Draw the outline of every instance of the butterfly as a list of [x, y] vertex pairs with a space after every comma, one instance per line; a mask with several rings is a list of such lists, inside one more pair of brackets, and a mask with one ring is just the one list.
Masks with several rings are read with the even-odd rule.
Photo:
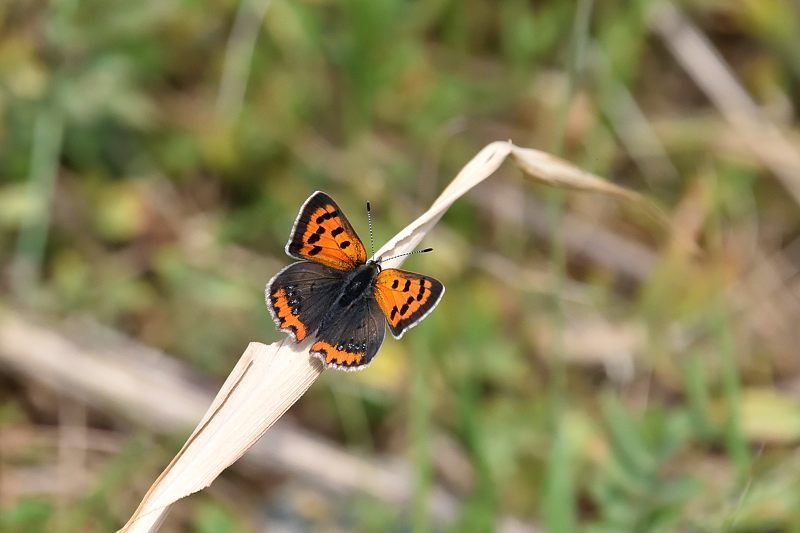
[[288, 256], [302, 260], [283, 268], [267, 284], [265, 292], [267, 306], [278, 329], [289, 334], [294, 341], [299, 343], [310, 336], [316, 336], [309, 352], [324, 363], [325, 367], [347, 370], [360, 370], [366, 368], [374, 358], [384, 340], [386, 323], [394, 337], [398, 338], [428, 315], [439, 302], [444, 292], [444, 286], [437, 279], [400, 269], [382, 268], [380, 259], [368, 259], [364, 245], [341, 210], [329, 195], [318, 190], [308, 198], [300, 209], [285, 249]]

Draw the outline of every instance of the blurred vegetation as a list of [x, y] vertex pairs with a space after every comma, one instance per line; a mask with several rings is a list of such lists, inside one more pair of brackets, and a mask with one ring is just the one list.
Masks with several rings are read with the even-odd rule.
[[[518, 145], [545, 149], [660, 201], [675, 223], [676, 236], [660, 235], [649, 222], [606, 199], [532, 186], [508, 166], [478, 192], [456, 204], [426, 242], [437, 251], [409, 261], [407, 266], [442, 279], [448, 291], [436, 312], [399, 343], [389, 339], [368, 371], [356, 374], [326, 373], [288, 416], [362, 455], [407, 458], [414, 471], [415, 497], [409, 513], [358, 498], [332, 506], [323, 525], [317, 503], [291, 511], [302, 526], [381, 531], [438, 529], [425, 503], [435, 484], [443, 484], [464, 503], [453, 530], [489, 530], [505, 515], [554, 531], [786, 531], [800, 528], [800, 361], [798, 357], [797, 204], [650, 28], [656, 2], [529, 1], [273, 0], [5, 0], [0, 3], [0, 256], [2, 305], [56, 318], [88, 317], [167, 352], [221, 383], [249, 341], [279, 339], [263, 303], [263, 284], [288, 260], [282, 250], [298, 206], [316, 188], [331, 193], [365, 237], [364, 202], [372, 201], [377, 242], [383, 242], [424, 209], [465, 162], [489, 141], [511, 139]], [[88, 423], [111, 438], [110, 450], [93, 451], [90, 479], [64, 494], [51, 485], [24, 486], [25, 472], [54, 470], [57, 452], [46, 438], [18, 447], [0, 443], [0, 531], [107, 531], [120, 526], [186, 434], [158, 441], [93, 409]], [[783, 129], [799, 151], [797, 106], [800, 101], [800, 12], [791, 0], [690, 0], [680, 7], [712, 44], [769, 119]], [[212, 490], [175, 509], [174, 529], [197, 531], [251, 530], [266, 511], [284, 513], [275, 478], [261, 483], [230, 476], [218, 481], [246, 499]], [[0, 439], [57, 425], [58, 401], [37, 385], [0, 373]], [[645, 253], [631, 256], [599, 239], [570, 239], [576, 219]], [[521, 209], [491, 200], [498, 190], [512, 191]], [[698, 255], [676, 245], [680, 236], [699, 242]]]

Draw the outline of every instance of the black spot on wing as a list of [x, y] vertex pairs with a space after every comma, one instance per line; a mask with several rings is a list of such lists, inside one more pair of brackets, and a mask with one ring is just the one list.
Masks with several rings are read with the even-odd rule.
[[416, 301], [421, 301], [423, 297], [425, 289], [425, 286], [424, 281], [421, 281], [418, 293], [416, 296]]
[[320, 239], [320, 235], [316, 233], [314, 233], [308, 238], [308, 242], [309, 244], [313, 244], [319, 241]]
[[336, 228], [331, 232], [331, 236], [335, 238], [335, 237], [344, 232], [344, 230], [341, 226]]
[[341, 249], [345, 249], [349, 247], [351, 244], [351, 242], [349, 241], [343, 241], [343, 242], [339, 244], [339, 245]]
[[338, 211], [336, 210], [332, 210], [334, 211], [324, 213], [324, 214], [318, 216], [315, 221], [317, 224], [321, 224], [327, 220], [333, 218], [338, 215]]
[[397, 288], [399, 284], [399, 280], [395, 278], [392, 283], [391, 289], [397, 289]]
[[405, 280], [405, 284], [402, 290], [404, 292], [408, 292], [411, 284], [411, 280], [407, 279]]
[[322, 251], [322, 247], [318, 246], [314, 246], [308, 253], [310, 256], [314, 256], [318, 254]]

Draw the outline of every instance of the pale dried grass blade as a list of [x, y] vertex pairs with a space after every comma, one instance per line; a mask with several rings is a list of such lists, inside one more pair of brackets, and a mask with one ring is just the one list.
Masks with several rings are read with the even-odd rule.
[[202, 420], [180, 451], [151, 487], [138, 508], [122, 531], [131, 532], [155, 531], [173, 502], [207, 487], [226, 468], [244, 454], [284, 413], [310, 386], [324, 369], [318, 359], [309, 356], [307, 343], [296, 345], [281, 340], [269, 346], [252, 341], [242, 356]]
[[615, 196], [625, 200], [640, 202], [643, 198], [637, 193], [614, 184], [548, 153], [538, 150], [513, 146], [511, 152], [512, 158], [518, 167], [530, 177], [553, 186], [583, 191], [594, 192]]
[[[464, 167], [434, 202], [432, 206], [424, 213], [381, 247], [375, 255], [379, 257], [387, 257], [412, 251], [435, 225], [452, 203], [478, 184], [494, 173], [504, 161], [510, 152], [513, 145], [507, 142], [493, 142], [485, 147], [471, 160]], [[384, 267], [397, 267], [406, 259], [405, 256], [383, 262]]]
[[[231, 373], [209, 409], [184, 446], [151, 487], [137, 510], [122, 530], [128, 532], [156, 531], [171, 504], [184, 497], [205, 488], [226, 468], [244, 454], [311, 385], [324, 369], [321, 362], [309, 355], [310, 340], [298, 345], [283, 341], [268, 346], [252, 342]], [[466, 165], [446, 188], [429, 209], [381, 248], [376, 255], [382, 257], [412, 251], [443, 215], [452, 203], [495, 172], [511, 153], [520, 169], [532, 178], [553, 185], [609, 194], [629, 200], [642, 200], [637, 194], [607, 182], [568, 163], [543, 152], [516, 147], [511, 142], [495, 142], [486, 146]], [[386, 266], [399, 266], [405, 258], [401, 257], [384, 262]]]
[[[412, 251], [442, 216], [453, 202], [494, 173], [510, 154], [514, 163], [530, 178], [557, 187], [604, 194], [616, 197], [633, 203], [642, 207], [663, 226], [668, 227], [669, 223], [667, 218], [656, 205], [646, 198], [637, 193], [614, 184], [581, 169], [564, 160], [542, 151], [516, 146], [510, 142], [499, 141], [487, 145], [465, 166], [434, 202], [430, 209], [405, 228], [378, 251], [376, 257], [386, 257]], [[386, 261], [383, 265], [392, 267], [400, 264], [406, 258], [402, 257], [394, 260]]]
[[[639, 209], [639, 213], [646, 216], [671, 234], [672, 225], [669, 218], [659, 206], [648, 198], [636, 192], [617, 185], [567, 162], [548, 153], [538, 150], [513, 146], [511, 153], [512, 159], [521, 170], [529, 177], [555, 187], [587, 192], [598, 193], [617, 198], [625, 201]], [[692, 242], [680, 241], [679, 245], [694, 254], [697, 250], [696, 245]]]

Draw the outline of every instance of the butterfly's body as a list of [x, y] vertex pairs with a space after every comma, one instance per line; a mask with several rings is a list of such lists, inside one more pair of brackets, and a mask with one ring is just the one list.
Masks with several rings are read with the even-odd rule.
[[343, 286], [335, 303], [330, 312], [337, 312], [346, 310], [355, 304], [362, 304], [365, 299], [374, 299], [373, 295], [373, 291], [378, 273], [382, 270], [377, 262], [371, 260], [366, 263], [357, 267], [352, 271], [347, 273], [343, 281]]
[[351, 370], [363, 369], [370, 363], [383, 342], [386, 322], [397, 339], [424, 318], [436, 306], [444, 291], [442, 284], [433, 278], [397, 269], [381, 269], [380, 260], [367, 260], [364, 245], [330, 196], [316, 191], [302, 206], [286, 247], [287, 254], [302, 260], [283, 269], [267, 285], [265, 298], [277, 328], [290, 334], [297, 343], [312, 335], [317, 337], [309, 350], [329, 367]]

